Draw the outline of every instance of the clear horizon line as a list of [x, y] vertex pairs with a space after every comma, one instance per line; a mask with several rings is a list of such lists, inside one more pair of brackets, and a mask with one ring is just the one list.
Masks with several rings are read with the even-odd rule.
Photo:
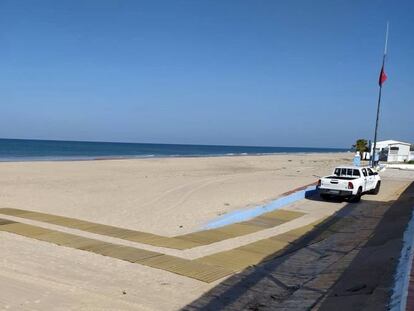
[[20, 140], [43, 141], [64, 142], [99, 143], [106, 143], [129, 144], [138, 144], [161, 145], [169, 145], [192, 146], [206, 146], [229, 147], [242, 147], [265, 148], [296, 148], [319, 149], [334, 149], [351, 150], [351, 148], [337, 147], [318, 147], [296, 146], [280, 146], [258, 145], [236, 145], [214, 144], [205, 144], [183, 143], [170, 143], [148, 142], [137, 142], [115, 141], [89, 140], [76, 140], [68, 139], [70, 140], [56, 139], [30, 138], [18, 138], [0, 137], [0, 140]]

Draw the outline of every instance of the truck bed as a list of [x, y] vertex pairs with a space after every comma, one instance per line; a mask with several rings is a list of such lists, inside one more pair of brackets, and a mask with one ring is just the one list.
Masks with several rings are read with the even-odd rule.
[[350, 177], [342, 176], [338, 176], [332, 175], [334, 176], [328, 176], [323, 178], [326, 179], [324, 178], [329, 179], [347, 180], [353, 180], [357, 178], [358, 177]]

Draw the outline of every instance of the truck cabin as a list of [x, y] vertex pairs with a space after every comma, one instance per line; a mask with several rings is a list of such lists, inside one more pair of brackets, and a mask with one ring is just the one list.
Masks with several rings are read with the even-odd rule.
[[332, 178], [349, 179], [353, 179], [361, 177], [361, 173], [359, 169], [351, 168], [343, 168], [337, 167], [339, 168], [335, 168]]
[[363, 175], [364, 177], [371, 176], [379, 174], [368, 167], [359, 169], [355, 168], [344, 168], [338, 167], [340, 168], [335, 168], [332, 178], [349, 179], [353, 179], [361, 177], [361, 171]]

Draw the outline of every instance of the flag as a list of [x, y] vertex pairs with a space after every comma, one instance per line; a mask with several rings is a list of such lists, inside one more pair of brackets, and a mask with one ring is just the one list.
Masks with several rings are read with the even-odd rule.
[[384, 64], [381, 69], [380, 75], [379, 78], [379, 86], [383, 86], [381, 85], [387, 80], [387, 76], [384, 70]]

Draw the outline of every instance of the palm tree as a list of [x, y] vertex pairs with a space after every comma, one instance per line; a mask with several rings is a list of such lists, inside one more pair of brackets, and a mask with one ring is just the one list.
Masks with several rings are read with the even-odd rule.
[[353, 146], [354, 149], [360, 153], [360, 157], [362, 161], [363, 158], [363, 153], [368, 151], [368, 144], [367, 140], [363, 139], [358, 139], [354, 145]]

